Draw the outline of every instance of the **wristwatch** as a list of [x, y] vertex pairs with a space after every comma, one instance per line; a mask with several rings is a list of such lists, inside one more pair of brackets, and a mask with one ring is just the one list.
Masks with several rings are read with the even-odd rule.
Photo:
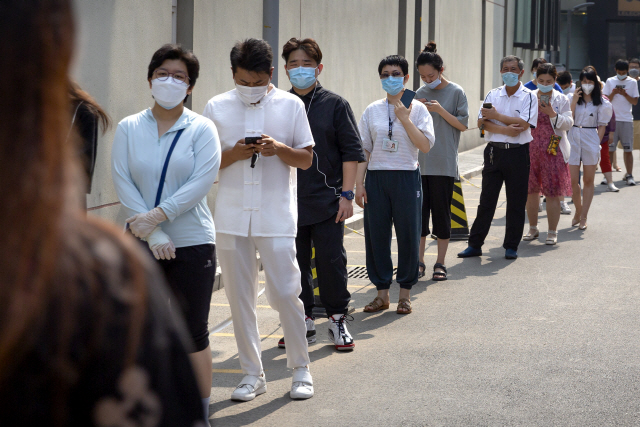
[[353, 191], [346, 191], [341, 193], [341, 197], [342, 197], [348, 200], [352, 200], [354, 199], [354, 195]]

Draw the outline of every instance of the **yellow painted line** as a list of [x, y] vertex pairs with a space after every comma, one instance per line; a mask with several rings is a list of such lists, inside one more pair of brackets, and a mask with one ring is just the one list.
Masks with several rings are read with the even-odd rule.
[[[227, 307], [231, 306], [229, 304], [217, 303], [211, 303], [210, 306], [223, 307]], [[256, 308], [271, 308], [271, 306], [267, 305], [256, 305]]]
[[[214, 333], [213, 336], [220, 337], [234, 337], [236, 336], [232, 333]], [[277, 335], [271, 334], [269, 335], [260, 335], [260, 337], [261, 339], [266, 338], [275, 338], [280, 339], [278, 338], [283, 338], [283, 335]]]
[[242, 370], [234, 369], [215, 369], [215, 368], [211, 370], [214, 373], [219, 373], [238, 374], [242, 374], [243, 372]]
[[316, 268], [313, 268], [312, 271], [312, 277], [313, 279], [317, 279], [317, 272]]

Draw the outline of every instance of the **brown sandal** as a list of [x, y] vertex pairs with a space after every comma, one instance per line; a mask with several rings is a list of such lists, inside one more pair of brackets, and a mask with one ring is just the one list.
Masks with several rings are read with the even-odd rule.
[[[396, 313], [404, 315], [405, 314], [410, 314], [412, 311], [410, 299], [406, 298], [400, 298], [398, 302], [397, 309]], [[399, 311], [402, 309], [404, 311]]]
[[[377, 296], [372, 302], [366, 305], [363, 311], [369, 313], [374, 313], [380, 311], [385, 310], [389, 308], [389, 303], [384, 303], [383, 299]], [[367, 308], [370, 307], [370, 309]]]

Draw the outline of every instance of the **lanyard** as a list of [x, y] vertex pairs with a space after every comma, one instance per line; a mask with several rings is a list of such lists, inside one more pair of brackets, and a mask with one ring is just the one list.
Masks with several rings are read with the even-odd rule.
[[388, 135], [389, 139], [392, 139], [392, 134], [393, 122], [390, 116], [390, 108], [388, 100], [387, 99], [388, 108], [389, 126], [389, 130]]

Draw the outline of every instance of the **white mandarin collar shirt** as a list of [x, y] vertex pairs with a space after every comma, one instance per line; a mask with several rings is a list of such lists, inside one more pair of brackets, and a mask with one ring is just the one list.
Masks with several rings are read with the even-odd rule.
[[[277, 156], [261, 157], [257, 161], [254, 168], [250, 167], [251, 160], [238, 161], [219, 171], [219, 186], [214, 217], [218, 233], [241, 236], [278, 237], [295, 237], [297, 233], [297, 176], [296, 169], [287, 165]], [[265, 134], [290, 147], [298, 149], [315, 145], [302, 100], [293, 94], [274, 88], [257, 104], [248, 106], [239, 98], [235, 89], [216, 96], [207, 103], [203, 115], [212, 120], [217, 127], [223, 152], [232, 149], [238, 141], [248, 136], [259, 136]]]
[[[538, 103], [534, 94], [521, 83], [518, 89], [512, 96], [508, 96], [505, 85], [491, 90], [485, 98], [484, 103], [491, 103], [497, 110], [501, 114], [513, 117], [518, 117], [528, 122], [533, 129], [537, 126]], [[533, 139], [530, 128], [520, 133], [517, 137], [511, 137], [507, 135], [487, 132], [485, 137], [487, 141], [508, 143], [513, 144], [524, 144], [529, 142]], [[499, 125], [505, 126], [505, 124], [496, 120], [489, 120]], [[478, 118], [482, 118], [482, 106], [478, 114]]]

